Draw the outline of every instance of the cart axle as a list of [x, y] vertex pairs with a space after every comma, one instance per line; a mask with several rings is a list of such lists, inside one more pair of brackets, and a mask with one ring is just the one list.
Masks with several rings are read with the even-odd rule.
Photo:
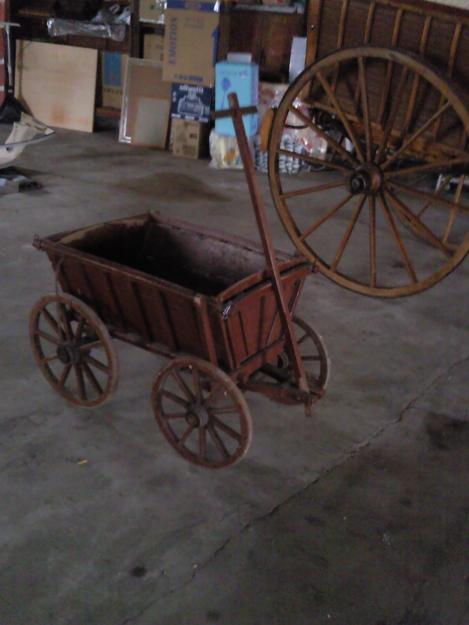
[[370, 193], [374, 194], [378, 193], [381, 189], [383, 181], [383, 176], [380, 168], [372, 163], [368, 163], [361, 166], [352, 172], [348, 180], [348, 187], [350, 192], [354, 195], [358, 195], [362, 193]]

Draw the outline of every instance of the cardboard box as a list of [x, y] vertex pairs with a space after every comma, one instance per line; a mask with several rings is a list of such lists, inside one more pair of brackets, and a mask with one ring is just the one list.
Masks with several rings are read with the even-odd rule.
[[107, 52], [105, 51], [101, 53], [101, 96], [102, 106], [120, 109], [122, 105], [123, 86], [126, 66], [129, 56], [116, 52]]
[[195, 159], [207, 156], [208, 152], [208, 140], [209, 128], [208, 124], [199, 122], [180, 119], [172, 119], [172, 153], [177, 156]]
[[198, 86], [174, 83], [172, 89], [171, 117], [176, 118], [204, 122], [210, 122], [211, 109], [213, 94], [213, 89], [209, 87]]
[[139, 10], [140, 16], [140, 21], [147, 22], [160, 23], [164, 23], [164, 9], [165, 3], [161, 0], [140, 0]]
[[[258, 106], [259, 78], [259, 68], [257, 64], [232, 61], [222, 61], [216, 64], [215, 107], [217, 111], [229, 108], [228, 97], [228, 93], [235, 92], [238, 96], [239, 102], [241, 107], [253, 106]], [[235, 132], [231, 118], [221, 118], [216, 120], [215, 130], [219, 135], [234, 136]], [[256, 134], [258, 130], [258, 123], [259, 117], [257, 113], [243, 117], [246, 132], [248, 136], [252, 136]]]
[[214, 86], [214, 66], [218, 46], [219, 26], [219, 13], [213, 11], [215, 5], [211, 2], [201, 2], [196, 4], [197, 11], [187, 7], [194, 6], [187, 2], [174, 0], [169, 2], [165, 17], [164, 60], [163, 79], [169, 82], [206, 86]]
[[155, 34], [144, 34], [144, 51], [143, 58], [145, 59], [157, 61], [163, 64], [164, 54], [164, 36]]

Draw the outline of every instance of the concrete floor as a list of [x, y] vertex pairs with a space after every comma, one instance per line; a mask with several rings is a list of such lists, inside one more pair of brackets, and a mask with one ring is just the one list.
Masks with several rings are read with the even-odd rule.
[[[281, 407], [257, 395], [247, 396], [254, 422], [254, 440], [248, 456], [236, 467], [212, 473], [185, 463], [169, 447], [156, 427], [148, 400], [153, 378], [163, 360], [120, 343], [121, 383], [110, 404], [90, 411], [72, 407], [50, 390], [33, 363], [28, 340], [28, 312], [37, 298], [55, 289], [47, 258], [32, 247], [31, 238], [152, 209], [254, 238], [254, 222], [242, 173], [212, 171], [202, 162], [178, 160], [166, 154], [118, 145], [110, 133], [87, 135], [61, 132], [56, 139], [30, 150], [18, 163], [44, 185], [43, 191], [0, 198], [1, 260], [0, 393], [0, 625], [469, 625], [469, 319], [468, 262], [433, 289], [413, 298], [391, 301], [371, 300], [344, 290], [319, 275], [310, 277], [299, 308], [303, 317], [323, 334], [334, 365], [328, 395], [318, 406], [314, 420], [305, 420], [302, 409]], [[274, 210], [270, 208], [275, 241], [281, 249], [291, 248]]]

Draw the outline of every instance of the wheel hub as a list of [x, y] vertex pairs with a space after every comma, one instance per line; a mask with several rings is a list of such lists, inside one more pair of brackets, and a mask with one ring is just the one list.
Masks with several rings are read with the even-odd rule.
[[372, 163], [366, 163], [368, 164], [362, 165], [351, 174], [348, 180], [348, 186], [349, 190], [354, 196], [362, 193], [376, 193], [381, 189], [383, 178], [380, 168]]
[[186, 420], [189, 425], [200, 428], [200, 427], [204, 427], [209, 424], [210, 417], [206, 408], [202, 405], [197, 403], [192, 405], [189, 410]]
[[62, 364], [78, 364], [81, 358], [81, 354], [80, 350], [76, 347], [72, 345], [68, 344], [61, 344], [57, 349], [57, 356]]

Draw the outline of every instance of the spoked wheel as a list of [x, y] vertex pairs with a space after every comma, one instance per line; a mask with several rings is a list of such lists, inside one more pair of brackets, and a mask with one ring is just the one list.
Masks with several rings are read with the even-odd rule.
[[39, 368], [54, 390], [70, 402], [89, 408], [103, 404], [109, 399], [117, 386], [118, 378], [118, 360], [108, 330], [93, 310], [78, 299], [69, 295], [54, 295], [41, 298], [32, 309], [30, 317], [30, 339], [34, 355]]
[[[310, 406], [317, 402], [324, 394], [330, 377], [330, 361], [322, 337], [311, 327], [299, 317], [293, 317], [294, 321], [298, 346], [305, 371], [311, 396]], [[279, 355], [276, 366], [267, 365], [254, 374], [254, 380], [268, 382], [277, 386], [288, 388], [295, 384], [295, 375], [289, 356], [285, 351]], [[284, 403], [291, 403], [287, 398]]]
[[[275, 117], [269, 144], [269, 176], [273, 199], [282, 222], [297, 249], [317, 265], [321, 272], [342, 286], [366, 295], [392, 297], [414, 294], [430, 287], [450, 273], [469, 252], [469, 201], [465, 196], [465, 174], [469, 172], [469, 153], [467, 143], [469, 128], [469, 104], [458, 89], [429, 65], [408, 53], [373, 47], [338, 50], [306, 69], [286, 92]], [[301, 120], [311, 131], [328, 141], [327, 172], [303, 174], [294, 178], [279, 173], [279, 158], [289, 156], [316, 165], [322, 161], [315, 157], [291, 153], [282, 148], [282, 136], [292, 117]]]
[[238, 462], [246, 453], [251, 443], [252, 431], [251, 420], [248, 407], [242, 393], [233, 381], [222, 371], [210, 363], [194, 358], [179, 358], [174, 360], [161, 370], [154, 383], [152, 395], [152, 405], [156, 419], [165, 437], [175, 450], [187, 460], [195, 464], [210, 468], [223, 468]]

